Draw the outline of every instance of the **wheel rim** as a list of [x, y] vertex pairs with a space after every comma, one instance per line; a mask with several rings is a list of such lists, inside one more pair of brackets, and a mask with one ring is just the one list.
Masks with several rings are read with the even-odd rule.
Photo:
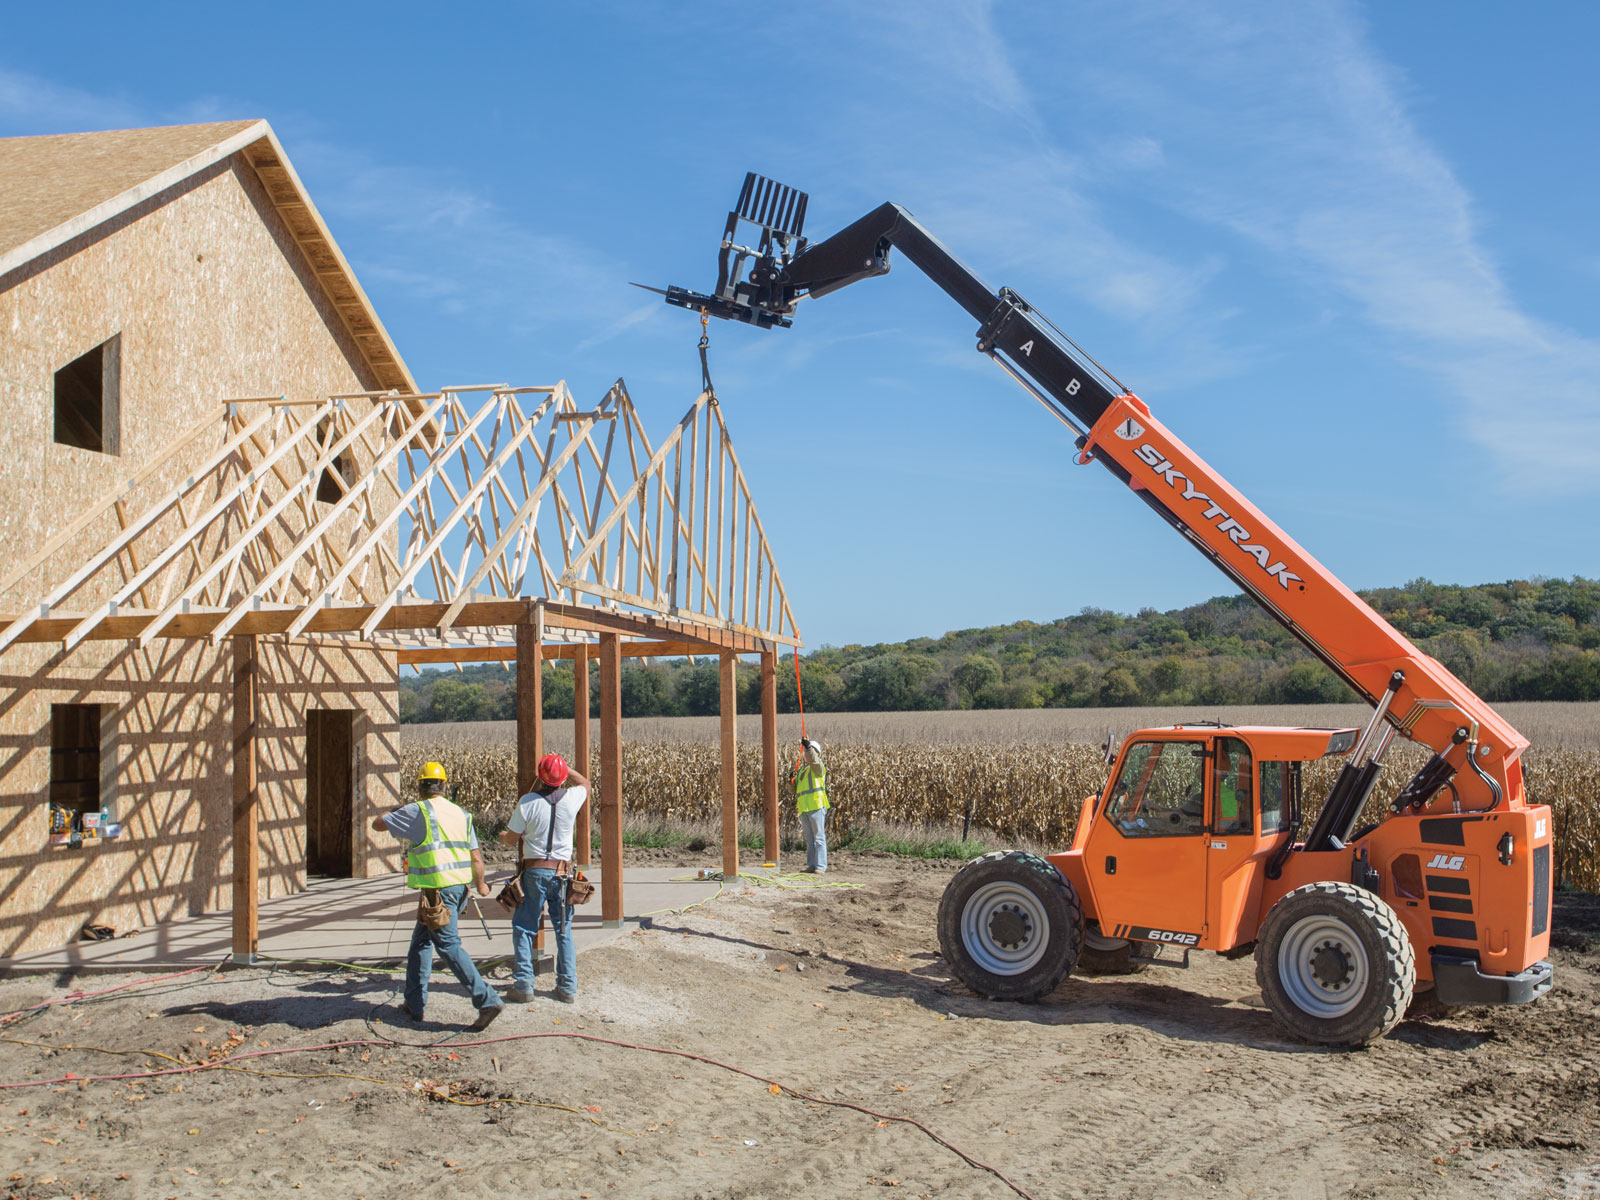
[[1321, 915], [1304, 918], [1291, 927], [1280, 944], [1277, 959], [1279, 977], [1290, 1000], [1306, 1014], [1325, 1019], [1341, 1017], [1358, 1007], [1366, 993], [1371, 975], [1370, 961], [1364, 944], [1348, 924], [1334, 917]]
[[991, 974], [1002, 976], [1021, 974], [1036, 965], [1044, 957], [1049, 937], [1049, 923], [1043, 904], [1030, 890], [1017, 883], [998, 881], [981, 886], [969, 897], [962, 911], [961, 931], [964, 947], [977, 965]]

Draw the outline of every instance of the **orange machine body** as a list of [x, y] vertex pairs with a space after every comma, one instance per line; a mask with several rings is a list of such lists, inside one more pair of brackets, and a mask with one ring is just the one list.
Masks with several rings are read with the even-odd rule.
[[1289, 853], [1276, 880], [1268, 867], [1288, 839], [1300, 764], [1323, 755], [1348, 753], [1356, 731], [1209, 726], [1146, 729], [1127, 739], [1102, 793], [1087, 799], [1070, 849], [1047, 857], [1072, 883], [1103, 936], [1223, 952], [1250, 945], [1272, 904], [1295, 887], [1322, 880], [1351, 881], [1357, 865], [1376, 873], [1376, 892], [1400, 915], [1415, 948], [1418, 981], [1432, 980], [1432, 953], [1475, 957], [1486, 973], [1513, 976], [1549, 954], [1551, 819], [1545, 807], [1392, 816], [1338, 851]]

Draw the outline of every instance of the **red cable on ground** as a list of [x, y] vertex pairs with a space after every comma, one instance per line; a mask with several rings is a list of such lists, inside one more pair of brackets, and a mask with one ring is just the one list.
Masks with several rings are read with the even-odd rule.
[[[547, 1038], [577, 1040], [696, 1061], [777, 1088], [798, 1099], [821, 1105], [849, 1109], [879, 1120], [909, 1125], [974, 1168], [989, 1173], [1024, 1200], [1037, 1199], [996, 1168], [974, 1158], [914, 1118], [879, 1112], [852, 1102], [822, 1098], [746, 1070], [693, 1052], [650, 1046], [579, 1033], [543, 1032], [448, 1043], [451, 1048], [488, 1045]], [[221, 1068], [249, 1059], [354, 1047], [433, 1048], [380, 1039], [354, 1039], [307, 1046], [267, 1049], [232, 1055], [208, 1062], [158, 1070], [107, 1075], [79, 1076], [71, 1073], [47, 1080], [0, 1083], [0, 1090], [15, 1090], [48, 1086], [167, 1077]], [[73, 1049], [66, 1045], [55, 1050]], [[143, 1051], [129, 1051], [124, 1053], [148, 1053]]]

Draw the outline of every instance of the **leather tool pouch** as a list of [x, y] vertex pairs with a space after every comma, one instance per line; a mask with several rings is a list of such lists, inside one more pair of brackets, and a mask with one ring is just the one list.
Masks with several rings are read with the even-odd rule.
[[592, 899], [595, 891], [595, 886], [581, 871], [577, 871], [569, 878], [567, 898], [569, 905], [582, 905]]
[[448, 907], [443, 901], [437, 888], [423, 888], [420, 893], [417, 920], [428, 929], [436, 931], [447, 927], [450, 922], [450, 912]]
[[524, 843], [519, 839], [517, 850], [517, 859], [518, 869], [514, 870], [512, 877], [495, 897], [497, 903], [509, 914], [514, 914], [525, 898], [520, 881], [521, 877], [520, 863], [523, 857]]

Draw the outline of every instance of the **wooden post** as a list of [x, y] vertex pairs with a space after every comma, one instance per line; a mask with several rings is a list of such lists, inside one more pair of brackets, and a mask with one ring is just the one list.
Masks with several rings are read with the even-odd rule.
[[720, 655], [720, 708], [722, 796], [722, 850], [724, 879], [736, 878], [739, 872], [736, 739], [736, 676], [737, 656], [733, 651], [723, 650]]
[[[580, 775], [591, 779], [591, 744], [589, 698], [589, 663], [587, 646], [579, 643], [574, 661], [574, 765]], [[592, 832], [591, 828], [593, 796], [586, 798], [578, 816], [575, 832], [575, 862], [580, 866], [590, 866], [592, 857]]]
[[601, 861], [602, 923], [605, 928], [620, 928], [623, 918], [623, 865], [622, 861], [621, 764], [620, 639], [617, 633], [601, 633], [600, 641], [601, 700], [600, 705]]
[[232, 961], [251, 964], [258, 952], [258, 884], [259, 880], [258, 793], [255, 744], [258, 679], [257, 645], [255, 636], [232, 637], [233, 666], [232, 679], [233, 869]]
[[542, 648], [539, 628], [534, 622], [524, 622], [517, 625], [517, 671], [516, 688], [518, 783], [519, 795], [529, 793], [537, 782], [537, 765], [543, 751], [542, 726]]
[[779, 783], [776, 689], [777, 652], [770, 649], [762, 652], [760, 657], [761, 697], [762, 769], [765, 862], [780, 863]]
[[[519, 797], [532, 791], [537, 783], [537, 765], [542, 754], [542, 650], [539, 626], [530, 620], [517, 624], [516, 636], [517, 642], [516, 714], [517, 732], [517, 782]], [[533, 955], [536, 969], [542, 964], [545, 943], [544, 919], [542, 911], [535, 938]]]

